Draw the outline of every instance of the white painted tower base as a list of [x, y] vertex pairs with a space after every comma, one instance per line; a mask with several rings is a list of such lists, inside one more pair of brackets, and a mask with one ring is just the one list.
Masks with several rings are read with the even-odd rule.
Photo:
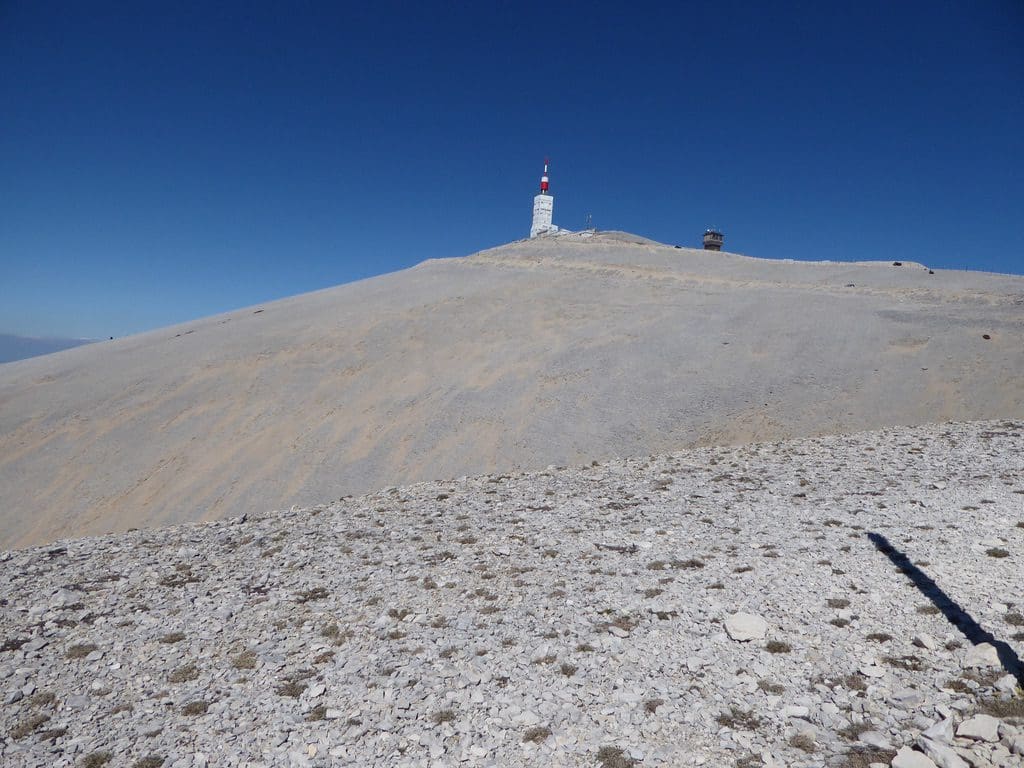
[[558, 227], [552, 224], [553, 210], [553, 196], [542, 193], [535, 196], [533, 206], [533, 215], [530, 236], [532, 238], [547, 232], [554, 232], [558, 231]]

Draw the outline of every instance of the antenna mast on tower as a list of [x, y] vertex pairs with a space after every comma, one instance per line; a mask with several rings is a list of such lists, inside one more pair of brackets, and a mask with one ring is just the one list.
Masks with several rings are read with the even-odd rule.
[[548, 173], [549, 163], [549, 158], [545, 157], [542, 176], [540, 182], [540, 192], [534, 198], [533, 215], [530, 235], [531, 239], [545, 233], [558, 231], [558, 227], [552, 224], [553, 206], [553, 199], [549, 190], [550, 185]]

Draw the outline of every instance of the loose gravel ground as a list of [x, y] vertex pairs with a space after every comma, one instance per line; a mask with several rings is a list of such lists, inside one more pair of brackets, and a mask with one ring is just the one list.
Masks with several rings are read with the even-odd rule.
[[901, 428], [855, 435], [683, 452], [526, 474], [475, 477], [389, 489], [336, 503], [214, 522], [81, 539], [0, 554], [0, 763], [6, 766], [630, 766], [814, 766], [923, 765], [1020, 766], [1024, 760], [1024, 705], [1013, 665], [1024, 646], [1024, 423], [1000, 421]]

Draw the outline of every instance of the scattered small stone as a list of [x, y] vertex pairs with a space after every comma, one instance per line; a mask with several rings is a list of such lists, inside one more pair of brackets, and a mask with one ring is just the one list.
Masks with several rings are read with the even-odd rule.
[[938, 646], [937, 641], [930, 635], [926, 633], [917, 633], [913, 639], [913, 644], [921, 648], [929, 650], [935, 650]]
[[874, 730], [868, 730], [858, 735], [858, 741], [871, 747], [881, 750], [893, 750], [893, 745], [886, 735]]

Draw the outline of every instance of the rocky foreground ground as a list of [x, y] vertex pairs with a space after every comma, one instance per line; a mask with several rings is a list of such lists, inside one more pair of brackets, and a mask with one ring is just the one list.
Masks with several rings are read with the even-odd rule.
[[846, 436], [685, 452], [528, 474], [475, 477], [396, 488], [307, 509], [251, 514], [243, 518], [77, 540], [0, 554], [0, 764], [7, 766], [604, 766], [1018, 766], [1024, 764], [1024, 706], [1016, 667], [1024, 638], [1024, 423], [986, 422], [896, 429]]

